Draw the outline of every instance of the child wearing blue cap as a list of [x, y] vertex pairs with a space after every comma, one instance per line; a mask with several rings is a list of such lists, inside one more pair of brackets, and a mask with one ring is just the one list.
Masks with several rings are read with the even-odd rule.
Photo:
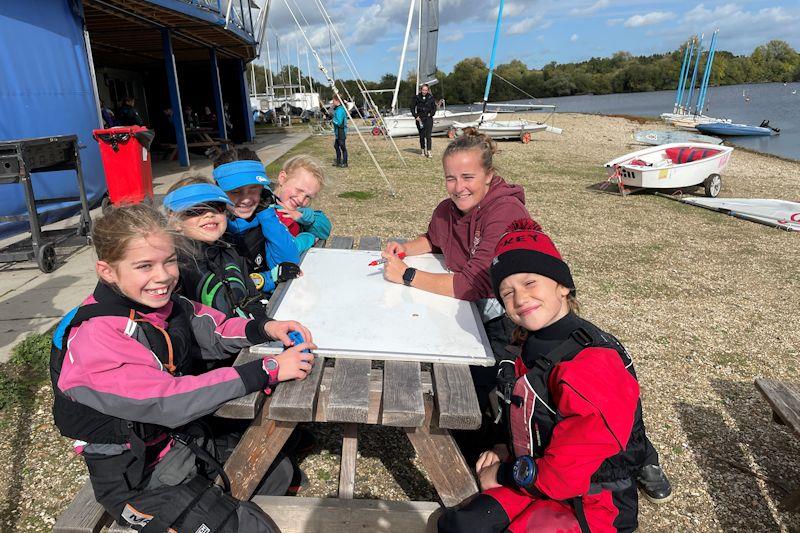
[[224, 191], [202, 176], [184, 178], [173, 185], [169, 190], [163, 201], [174, 228], [184, 236], [187, 242], [179, 248], [180, 291], [189, 298], [225, 313], [228, 318], [236, 316], [254, 318], [266, 316], [265, 307], [261, 301], [262, 295], [250, 277], [246, 262], [232, 245], [221, 240], [227, 228], [227, 208], [234, 205]]
[[292, 279], [302, 274], [299, 268], [299, 253], [292, 236], [287, 227], [279, 220], [276, 210], [269, 206], [269, 202], [262, 201], [262, 194], [269, 184], [263, 165], [259, 161], [245, 160], [238, 160], [216, 166], [213, 173], [214, 178], [221, 189], [226, 192], [233, 205], [230, 209], [234, 216], [228, 225], [228, 232], [240, 255], [245, 258], [258, 288], [263, 292], [270, 293], [274, 290], [276, 283]]

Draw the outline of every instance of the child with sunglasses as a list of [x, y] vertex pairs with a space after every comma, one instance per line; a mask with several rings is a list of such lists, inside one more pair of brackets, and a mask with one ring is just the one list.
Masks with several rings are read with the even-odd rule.
[[163, 200], [172, 227], [186, 238], [179, 248], [180, 290], [187, 297], [224, 313], [228, 318], [236, 316], [251, 318], [266, 317], [265, 307], [261, 300], [262, 296], [250, 276], [246, 263], [233, 246], [222, 239], [227, 227], [227, 208], [233, 204], [224, 191], [202, 176], [184, 178], [173, 185]]

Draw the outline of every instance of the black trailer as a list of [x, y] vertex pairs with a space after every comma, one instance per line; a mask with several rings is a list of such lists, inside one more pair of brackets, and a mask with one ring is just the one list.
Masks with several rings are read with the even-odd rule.
[[[12, 221], [29, 220], [31, 237], [17, 242], [0, 250], [0, 262], [11, 262], [35, 260], [41, 270], [46, 273], [52, 272], [56, 266], [56, 246], [76, 236], [81, 237], [87, 242], [91, 227], [89, 208], [81, 169], [78, 139], [76, 135], [63, 135], [59, 136], [24, 139], [0, 142], [0, 185], [9, 184], [21, 184], [25, 192], [27, 215], [9, 216], [0, 216], [0, 221]], [[54, 198], [39, 200], [35, 198], [30, 174], [65, 170], [76, 170], [79, 196]], [[77, 201], [81, 201], [81, 215], [77, 226], [66, 229], [42, 231], [38, 215], [37, 206], [47, 204]]]

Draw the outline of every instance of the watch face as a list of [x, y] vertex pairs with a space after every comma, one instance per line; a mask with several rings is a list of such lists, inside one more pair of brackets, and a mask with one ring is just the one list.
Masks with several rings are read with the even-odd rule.
[[272, 371], [279, 369], [278, 368], [278, 364], [277, 360], [271, 358], [266, 361], [266, 366], [267, 370]]

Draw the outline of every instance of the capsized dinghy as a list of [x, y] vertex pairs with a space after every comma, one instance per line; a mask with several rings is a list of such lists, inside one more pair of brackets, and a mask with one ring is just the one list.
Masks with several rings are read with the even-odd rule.
[[643, 130], [635, 133], [633, 138], [637, 141], [644, 144], [655, 145], [684, 142], [696, 142], [712, 144], [720, 144], [724, 141], [718, 138], [684, 131]]
[[682, 198], [670, 197], [674, 199], [689, 204], [720, 212], [734, 217], [766, 225], [787, 231], [795, 231], [800, 232], [800, 203], [782, 200], [772, 199], [719, 198]]
[[679, 189], [703, 185], [707, 197], [716, 197], [721, 189], [721, 179], [720, 175], [727, 165], [733, 151], [733, 147], [702, 143], [672, 143], [644, 149], [624, 155], [605, 164], [610, 181], [618, 184], [623, 192], [625, 187], [656, 189]]

